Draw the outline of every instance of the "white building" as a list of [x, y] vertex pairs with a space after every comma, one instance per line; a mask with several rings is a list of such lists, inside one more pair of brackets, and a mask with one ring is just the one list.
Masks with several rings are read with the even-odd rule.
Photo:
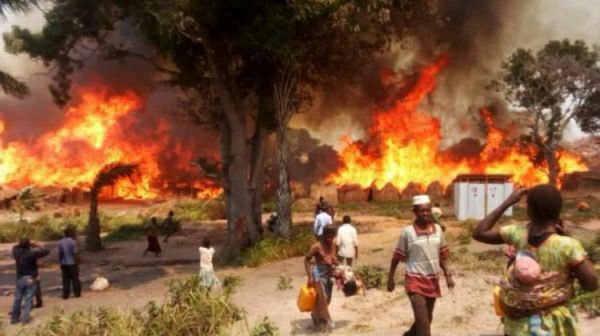
[[[453, 183], [454, 208], [456, 219], [461, 220], [472, 219], [481, 220], [500, 205], [513, 191], [513, 185], [510, 181], [511, 175], [462, 174], [457, 176]], [[504, 216], [512, 216], [512, 207], [504, 212]]]

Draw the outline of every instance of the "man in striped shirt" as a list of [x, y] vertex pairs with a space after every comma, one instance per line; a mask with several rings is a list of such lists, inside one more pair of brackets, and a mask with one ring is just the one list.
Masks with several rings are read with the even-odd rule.
[[414, 315], [415, 321], [405, 336], [427, 336], [431, 335], [430, 327], [435, 301], [441, 294], [439, 280], [440, 270], [444, 274], [448, 288], [453, 289], [454, 282], [446, 264], [449, 251], [441, 226], [433, 222], [430, 199], [426, 194], [413, 197], [413, 211], [416, 217], [413, 223], [403, 228], [399, 241], [391, 262], [387, 287], [390, 292], [395, 289], [394, 275], [398, 265], [401, 261], [406, 263], [405, 278], [405, 289], [410, 300]]

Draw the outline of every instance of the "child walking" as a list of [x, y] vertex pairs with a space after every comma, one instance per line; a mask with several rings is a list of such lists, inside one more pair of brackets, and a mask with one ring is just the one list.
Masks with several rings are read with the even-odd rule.
[[205, 288], [210, 289], [214, 286], [219, 286], [220, 282], [215, 273], [213, 268], [212, 259], [215, 252], [214, 248], [211, 246], [211, 242], [208, 237], [204, 237], [202, 241], [202, 245], [199, 249], [200, 259], [200, 269], [199, 273], [200, 281], [200, 286]]

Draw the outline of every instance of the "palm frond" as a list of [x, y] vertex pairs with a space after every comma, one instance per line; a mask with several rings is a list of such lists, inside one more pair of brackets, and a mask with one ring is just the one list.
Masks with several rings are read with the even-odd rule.
[[[6, 73], [0, 70], [0, 87], [4, 93], [15, 97], [21, 99], [30, 94], [29, 89], [26, 84], [18, 80]], [[2, 17], [1, 7], [0, 5], [0, 17]]]
[[139, 166], [136, 164], [128, 164], [119, 162], [116, 162], [105, 165], [96, 176], [93, 184], [92, 189], [98, 191], [103, 188], [108, 186], [112, 186], [117, 183], [120, 179], [127, 178], [132, 178], [139, 173]]
[[7, 11], [18, 12], [23, 12], [29, 9], [31, 4], [37, 3], [37, 1], [19, 0], [0, 0], [0, 18], [6, 18], [7, 14]]

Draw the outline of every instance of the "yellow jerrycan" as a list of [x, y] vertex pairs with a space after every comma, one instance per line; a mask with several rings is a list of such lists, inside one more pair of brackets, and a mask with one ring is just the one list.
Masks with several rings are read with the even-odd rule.
[[307, 284], [303, 284], [300, 288], [300, 290], [297, 301], [297, 305], [298, 309], [302, 312], [308, 312], [312, 311], [316, 303], [317, 297], [317, 293], [314, 287]]
[[493, 298], [494, 304], [495, 314], [500, 317], [504, 316], [505, 314], [502, 308], [501, 300], [500, 296], [501, 292], [501, 290], [500, 286], [494, 286], [493, 289]]

